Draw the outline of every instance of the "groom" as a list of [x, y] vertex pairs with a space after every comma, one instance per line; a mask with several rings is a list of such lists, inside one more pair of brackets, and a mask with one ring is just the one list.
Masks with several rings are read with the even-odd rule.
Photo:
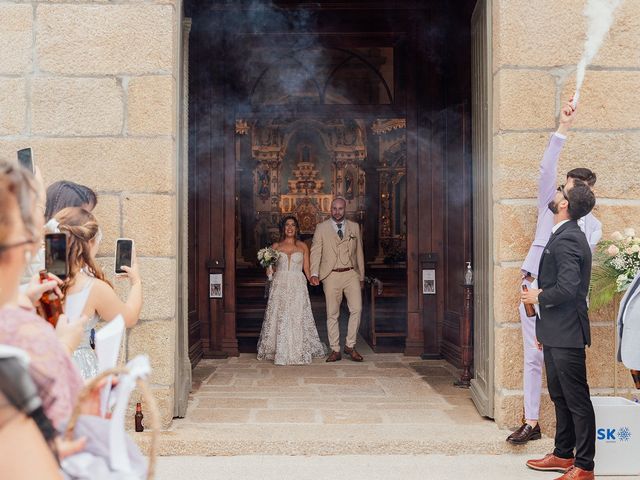
[[322, 282], [326, 300], [328, 337], [332, 351], [326, 361], [331, 362], [341, 360], [339, 324], [338, 320], [343, 296], [346, 296], [350, 314], [344, 352], [354, 361], [361, 362], [364, 358], [356, 351], [355, 346], [362, 308], [362, 290], [364, 282], [364, 256], [359, 224], [345, 219], [346, 199], [337, 196], [331, 204], [331, 218], [317, 225], [313, 239], [310, 258], [312, 273], [310, 283], [315, 286]]

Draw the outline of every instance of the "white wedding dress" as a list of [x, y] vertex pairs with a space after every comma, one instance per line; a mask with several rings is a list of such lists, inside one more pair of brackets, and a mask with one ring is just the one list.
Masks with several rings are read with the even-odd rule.
[[306, 278], [303, 272], [303, 264], [304, 256], [302, 252], [294, 252], [291, 256], [281, 253], [278, 259], [271, 287], [266, 311], [258, 344], [258, 360], [273, 360], [276, 365], [298, 365], [311, 363], [314, 357], [323, 357], [329, 351], [319, 338], [311, 308]]

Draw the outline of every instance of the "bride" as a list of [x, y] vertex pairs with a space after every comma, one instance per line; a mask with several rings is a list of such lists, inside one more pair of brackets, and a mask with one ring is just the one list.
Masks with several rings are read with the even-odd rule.
[[269, 296], [267, 307], [258, 344], [258, 360], [272, 360], [279, 365], [298, 365], [311, 363], [314, 357], [324, 357], [327, 352], [326, 346], [320, 341], [312, 312], [307, 286], [309, 275], [309, 250], [306, 244], [298, 239], [299, 227], [296, 217], [288, 216], [283, 219], [281, 230], [281, 240], [273, 244], [273, 249], [279, 252]]

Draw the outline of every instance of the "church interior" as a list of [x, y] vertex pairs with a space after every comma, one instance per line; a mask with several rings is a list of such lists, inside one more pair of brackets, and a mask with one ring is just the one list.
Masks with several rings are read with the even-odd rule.
[[[475, 2], [362, 1], [342, 2], [187, 2], [185, 12], [192, 20], [189, 60], [189, 340], [191, 361], [255, 351], [266, 304], [264, 270], [257, 265], [256, 251], [278, 240], [280, 219], [289, 214], [298, 218], [301, 239], [310, 245], [316, 225], [330, 217], [331, 199], [338, 195], [347, 199], [346, 217], [360, 224], [364, 246], [367, 278], [360, 335], [373, 350], [444, 359], [460, 365], [464, 267], [472, 259], [471, 146], [470, 16]], [[326, 335], [323, 288], [308, 286], [321, 338]], [[214, 295], [211, 282], [221, 282]]]

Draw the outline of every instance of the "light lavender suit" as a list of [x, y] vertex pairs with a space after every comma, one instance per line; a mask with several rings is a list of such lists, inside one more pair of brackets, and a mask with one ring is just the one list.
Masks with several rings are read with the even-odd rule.
[[[523, 264], [521, 268], [524, 276], [528, 273], [537, 279], [540, 257], [549, 239], [554, 225], [553, 214], [547, 206], [554, 198], [557, 190], [558, 162], [561, 150], [567, 138], [556, 133], [551, 136], [540, 165], [540, 171], [537, 202], [538, 214], [535, 237]], [[526, 317], [524, 306], [521, 302], [519, 307], [524, 349], [524, 376], [523, 381], [525, 418], [529, 420], [538, 420], [542, 385], [542, 367], [544, 363], [543, 354], [537, 347], [535, 332], [535, 317]], [[578, 221], [593, 252], [602, 235], [602, 228], [601, 223], [590, 213]], [[531, 288], [532, 284], [523, 278], [522, 284]]]

